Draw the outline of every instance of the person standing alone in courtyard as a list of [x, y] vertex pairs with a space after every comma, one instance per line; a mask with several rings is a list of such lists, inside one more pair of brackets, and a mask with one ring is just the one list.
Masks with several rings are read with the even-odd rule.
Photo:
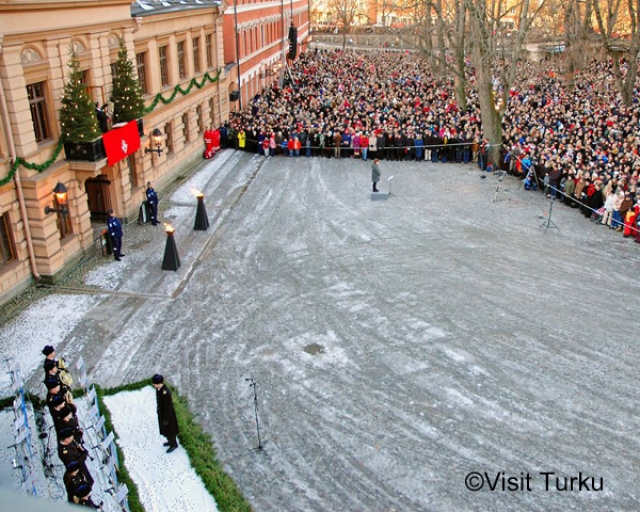
[[123, 234], [122, 227], [120, 220], [115, 216], [113, 209], [109, 209], [108, 212], [109, 217], [108, 218], [107, 225], [108, 231], [111, 237], [113, 245], [113, 249], [114, 259], [117, 261], [121, 261], [121, 257], [126, 256], [121, 252], [122, 244], [122, 238]]
[[381, 172], [379, 168], [379, 159], [374, 159], [372, 166], [372, 176], [373, 188], [373, 192], [378, 192], [377, 185], [377, 184], [380, 180], [381, 174]]
[[157, 216], [158, 208], [158, 196], [156, 191], [152, 187], [152, 183], [149, 181], [147, 184], [146, 192], [147, 202], [151, 219], [152, 225], [157, 226], [158, 224]]
[[168, 446], [167, 453], [171, 453], [178, 448], [177, 437], [179, 430], [177, 419], [174, 408], [170, 389], [164, 383], [164, 379], [162, 375], [156, 374], [152, 377], [152, 386], [156, 389], [157, 411], [160, 434], [166, 437], [167, 441], [163, 446]]

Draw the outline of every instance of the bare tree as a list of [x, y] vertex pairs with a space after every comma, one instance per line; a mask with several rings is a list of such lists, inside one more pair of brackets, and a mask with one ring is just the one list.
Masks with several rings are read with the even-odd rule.
[[351, 32], [351, 28], [359, 17], [366, 16], [366, 13], [361, 10], [359, 0], [331, 0], [330, 7], [336, 15], [337, 22], [342, 25], [342, 31], [343, 49], [346, 45], [346, 41], [347, 35]]
[[[625, 105], [631, 106], [633, 101], [633, 91], [638, 72], [637, 67], [637, 61], [640, 50], [640, 0], [603, 0], [593, 2], [593, 9], [602, 41], [603, 48], [612, 59], [612, 69], [613, 75]], [[619, 56], [623, 48], [617, 32], [626, 28], [627, 23], [630, 36], [627, 51], [628, 59], [626, 69], [621, 68]]]
[[[517, 4], [507, 5], [504, 0], [463, 0], [467, 12], [470, 54], [476, 73], [476, 85], [482, 121], [483, 135], [489, 143], [489, 161], [497, 164], [502, 140], [502, 118], [507, 105], [508, 93], [515, 80], [518, 62], [522, 58], [524, 41], [537, 12], [544, 7], [544, 0], [539, 3], [536, 9], [531, 8], [530, 0], [523, 0]], [[514, 24], [506, 23], [507, 15], [512, 9], [516, 14]]]
[[575, 86], [575, 75], [578, 70], [582, 68], [585, 60], [588, 54], [588, 47], [589, 35], [592, 31], [590, 21], [593, 12], [591, 0], [584, 2], [580, 0], [565, 0], [563, 7], [564, 34], [565, 54], [564, 62], [565, 66], [565, 83], [572, 88]]

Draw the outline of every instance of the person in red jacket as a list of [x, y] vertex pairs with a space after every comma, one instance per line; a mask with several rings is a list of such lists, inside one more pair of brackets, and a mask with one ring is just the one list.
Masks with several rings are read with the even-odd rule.
[[211, 131], [211, 137], [214, 154], [220, 151], [221, 143], [221, 135], [220, 131], [217, 127], [216, 129]]
[[203, 155], [206, 160], [212, 158], [216, 151], [213, 148], [213, 132], [210, 128], [205, 131], [204, 136], [205, 150]]
[[367, 162], [367, 157], [369, 146], [369, 139], [366, 134], [367, 133], [363, 133], [360, 138], [360, 144], [362, 155], [363, 160]]
[[624, 218], [624, 222], [623, 237], [628, 238], [635, 235], [637, 240], [637, 224], [638, 206], [636, 203], [636, 206], [629, 209], [626, 213]]

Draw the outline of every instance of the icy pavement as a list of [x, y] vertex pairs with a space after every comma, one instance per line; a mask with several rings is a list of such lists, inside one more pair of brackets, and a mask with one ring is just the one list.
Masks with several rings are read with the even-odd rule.
[[[124, 238], [125, 262], [109, 261], [86, 282], [97, 287], [105, 275], [104, 293], [60, 339], [48, 339], [63, 353], [84, 357], [92, 380], [106, 387], [137, 381], [160, 372], [177, 386], [215, 442], [220, 460], [257, 511], [390, 511], [639, 510], [637, 485], [640, 420], [636, 404], [639, 358], [636, 319], [640, 309], [639, 246], [557, 204], [552, 217], [560, 230], [539, 228], [549, 203], [539, 194], [522, 191], [519, 181], [507, 177], [496, 194], [496, 176], [481, 180], [476, 166], [382, 162], [383, 181], [394, 174], [393, 195], [386, 201], [370, 201], [370, 162], [261, 157], [225, 151], [161, 203], [161, 217], [174, 223], [182, 267], [175, 273], [160, 270], [165, 238], [161, 228], [130, 226]], [[187, 194], [192, 185], [203, 190], [211, 225], [207, 232], [192, 232], [196, 203]], [[253, 450], [257, 444], [250, 376], [257, 380], [260, 426], [264, 450]], [[575, 477], [575, 490], [558, 491], [555, 477]], [[577, 490], [581, 476], [603, 481], [603, 490], [594, 492], [592, 480]], [[13, 333], [21, 340], [34, 336], [33, 330]], [[42, 340], [23, 342], [39, 351]]]
[[155, 390], [149, 386], [138, 391], [124, 392], [104, 398], [104, 402], [110, 411], [114, 427], [118, 434], [118, 443], [124, 454], [127, 470], [136, 484], [141, 502], [146, 512], [216, 512], [217, 508], [214, 500], [206, 490], [201, 480], [192, 468], [187, 453], [182, 447], [170, 454], [165, 453], [166, 449], [162, 444], [167, 440], [158, 433]]

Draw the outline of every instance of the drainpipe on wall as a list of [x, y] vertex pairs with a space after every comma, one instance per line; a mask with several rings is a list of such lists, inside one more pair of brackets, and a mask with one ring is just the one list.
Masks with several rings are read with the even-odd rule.
[[135, 24], [135, 27], [133, 31], [131, 32], [134, 34], [140, 30], [142, 25], [143, 19], [142, 17], [134, 17], [133, 20]]
[[[20, 180], [20, 174], [18, 169], [14, 176], [20, 211], [23, 221], [29, 259], [33, 275], [36, 280], [40, 280], [40, 275], [37, 268], [31, 233], [27, 213], [25, 202]], [[4, 85], [0, 78], [0, 109], [2, 112], [2, 121], [4, 130], [9, 146], [10, 156], [13, 163], [17, 158], [15, 146], [12, 134], [10, 121], [4, 91]], [[0, 59], [2, 56], [3, 50], [2, 43], [3, 35], [0, 33]]]

